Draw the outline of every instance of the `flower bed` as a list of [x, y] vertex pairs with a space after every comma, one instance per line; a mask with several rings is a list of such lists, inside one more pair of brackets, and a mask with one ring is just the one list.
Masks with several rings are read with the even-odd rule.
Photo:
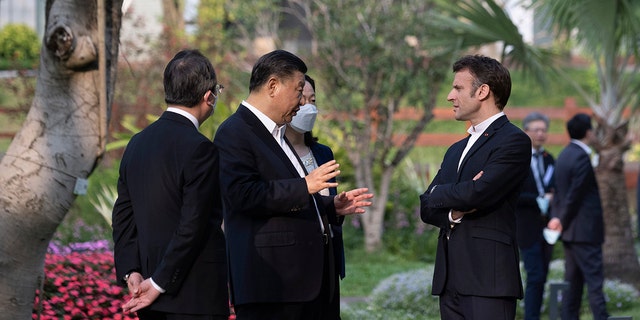
[[126, 290], [118, 285], [115, 276], [113, 253], [109, 250], [107, 240], [93, 242], [72, 244], [68, 246], [59, 246], [52, 243], [45, 258], [45, 268], [44, 283], [42, 292], [36, 291], [32, 319], [138, 319], [133, 315], [127, 315], [121, 312], [121, 306], [127, 297]]
[[[36, 291], [32, 319], [48, 320], [69, 319], [98, 319], [102, 320], [113, 319], [123, 320], [138, 319], [134, 314], [124, 314], [121, 310], [121, 306], [128, 298], [127, 291], [117, 283], [115, 275], [113, 255], [107, 240], [68, 244], [67, 246], [58, 245], [54, 242], [50, 243], [45, 259], [45, 266], [44, 283], [42, 292]], [[234, 320], [236, 316], [232, 314], [228, 320]]]

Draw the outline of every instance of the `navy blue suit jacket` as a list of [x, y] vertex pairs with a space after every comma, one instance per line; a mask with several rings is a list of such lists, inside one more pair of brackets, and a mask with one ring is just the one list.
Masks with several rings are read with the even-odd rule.
[[[421, 217], [423, 221], [441, 228], [438, 242], [432, 291], [433, 295], [441, 295], [444, 291], [446, 282], [460, 294], [490, 297], [522, 297], [522, 284], [519, 267], [519, 256], [516, 237], [515, 207], [522, 183], [527, 175], [530, 163], [531, 147], [530, 138], [518, 128], [509, 122], [505, 115], [494, 121], [479, 138], [467, 153], [458, 171], [458, 163], [469, 137], [452, 145], [446, 152], [440, 169], [425, 193], [421, 197]], [[464, 216], [461, 223], [451, 229], [450, 238], [446, 237], [450, 229], [448, 214], [451, 209], [463, 211], [478, 210]], [[485, 172], [478, 181], [471, 181], [481, 171]]]
[[112, 222], [113, 228], [115, 266], [118, 279], [122, 279], [125, 274], [132, 271], [139, 271], [145, 278], [152, 277], [155, 283], [166, 290], [149, 308], [153, 310], [173, 313], [196, 314], [229, 314], [225, 241], [221, 226], [222, 214], [217, 172], [218, 155], [212, 142], [200, 133], [187, 117], [171, 112], [164, 112], [160, 118], [132, 138], [128, 144], [121, 161], [118, 184], [118, 197], [114, 205]]
[[[220, 177], [224, 208], [225, 230], [227, 237], [230, 278], [230, 286], [233, 304], [297, 302], [311, 301], [318, 296], [322, 283], [325, 246], [313, 199], [308, 193], [306, 182], [299, 174], [280, 146], [256, 116], [246, 106], [240, 105], [236, 112], [221, 124], [217, 131], [214, 141], [220, 152]], [[332, 197], [314, 195], [321, 213], [332, 223], [337, 223]]]
[[[533, 244], [542, 242], [543, 230], [546, 226], [550, 216], [549, 210], [546, 216], [542, 214], [536, 199], [539, 193], [533, 171], [530, 168], [527, 177], [523, 183], [522, 188], [517, 205], [517, 237], [519, 248], [530, 248]], [[555, 181], [553, 172], [549, 172], [549, 170], [555, 171], [555, 162], [553, 156], [547, 152], [543, 150], [543, 163], [546, 174], [551, 174], [550, 178], [547, 183], [542, 182], [546, 193], [552, 193], [555, 189]]]
[[596, 177], [588, 155], [580, 146], [571, 142], [558, 156], [555, 174], [556, 186], [556, 194], [554, 198], [552, 216], [560, 219], [562, 226], [562, 242], [580, 242], [596, 244], [602, 244], [604, 240], [604, 227], [602, 206]]
[[[342, 224], [344, 220], [344, 216], [339, 216], [337, 224], [331, 224], [333, 235], [333, 246], [336, 266], [336, 270], [342, 279], [346, 276], [345, 263], [344, 245], [342, 229]], [[328, 146], [316, 142], [310, 145], [311, 151], [319, 166], [331, 160], [334, 160], [334, 155], [332, 151]], [[329, 189], [330, 195], [337, 195], [337, 188], [333, 187]], [[330, 181], [335, 182], [335, 178]]]

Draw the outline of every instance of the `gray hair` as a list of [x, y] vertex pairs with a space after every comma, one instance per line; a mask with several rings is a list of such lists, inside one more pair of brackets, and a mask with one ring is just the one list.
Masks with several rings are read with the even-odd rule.
[[524, 118], [522, 123], [523, 129], [525, 129], [526, 130], [529, 124], [530, 123], [534, 121], [543, 121], [548, 129], [549, 127], [550, 121], [548, 116], [538, 112], [531, 112]]

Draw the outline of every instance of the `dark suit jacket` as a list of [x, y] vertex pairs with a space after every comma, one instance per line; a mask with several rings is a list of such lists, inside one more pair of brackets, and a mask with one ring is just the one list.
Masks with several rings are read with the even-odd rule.
[[146, 278], [150, 277], [166, 291], [149, 307], [153, 310], [176, 313], [228, 314], [227, 272], [224, 235], [221, 228], [222, 219], [217, 172], [217, 153], [211, 141], [204, 137], [187, 118], [172, 112], [165, 112], [159, 119], [131, 139], [122, 158], [118, 183], [118, 198], [113, 209], [113, 230], [115, 263], [117, 278], [122, 279], [125, 274], [131, 271], [138, 271]]
[[[518, 128], [509, 122], [505, 115], [494, 121], [479, 138], [468, 152], [458, 171], [458, 163], [469, 137], [454, 144], [447, 150], [440, 169], [427, 190], [421, 197], [421, 218], [425, 222], [441, 228], [437, 249], [432, 294], [441, 295], [445, 288], [445, 281], [458, 292], [465, 295], [492, 297], [522, 297], [522, 284], [519, 267], [519, 256], [516, 242], [515, 207], [522, 183], [529, 169], [531, 149], [530, 138]], [[447, 241], [446, 235], [450, 228], [448, 216], [450, 209], [466, 211], [476, 208], [476, 212], [467, 215], [451, 231], [450, 239]], [[485, 171], [479, 181], [471, 181], [481, 171]]]
[[560, 219], [562, 224], [562, 242], [579, 242], [599, 244], [604, 243], [604, 229], [603, 214], [597, 181], [588, 155], [578, 144], [570, 143], [558, 156], [555, 174], [556, 186], [556, 194], [554, 198], [552, 216]]
[[[344, 216], [339, 216], [337, 225], [332, 224], [331, 226], [333, 234], [333, 247], [336, 266], [336, 270], [342, 279], [346, 276], [345, 268], [345, 263], [344, 244], [342, 232], [342, 224], [344, 220]], [[315, 142], [310, 147], [311, 151], [319, 166], [335, 158], [332, 151], [328, 146]], [[333, 187], [329, 189], [330, 195], [337, 195], [337, 188]], [[330, 181], [335, 182], [335, 178]]]
[[[247, 107], [240, 105], [237, 111], [221, 124], [217, 131], [214, 142], [220, 152], [220, 179], [224, 205], [225, 231], [227, 237], [230, 274], [230, 286], [233, 304], [275, 302], [298, 302], [311, 301], [318, 296], [322, 282], [325, 245], [312, 196], [308, 194], [306, 182], [299, 174], [277, 142], [260, 121]], [[314, 195], [322, 215], [326, 216], [331, 223], [337, 223], [333, 198]]]
[[[545, 217], [541, 212], [536, 199], [539, 193], [533, 171], [529, 168], [529, 172], [523, 184], [521, 192], [518, 200], [516, 212], [517, 224], [517, 240], [520, 248], [530, 248], [533, 244], [542, 242], [543, 234], [543, 230], [546, 226], [550, 216], [550, 209]], [[555, 162], [553, 156], [547, 152], [543, 150], [543, 163], [546, 173], [549, 174], [549, 170], [555, 170]], [[551, 176], [547, 183], [542, 182], [546, 193], [552, 192], [555, 188], [555, 182], [553, 178], [553, 172], [550, 172]]]

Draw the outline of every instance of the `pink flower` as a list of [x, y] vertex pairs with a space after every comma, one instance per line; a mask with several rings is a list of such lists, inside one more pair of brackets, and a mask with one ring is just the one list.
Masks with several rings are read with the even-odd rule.
[[[32, 319], [38, 319], [38, 312], [41, 320], [78, 319], [104, 319], [137, 320], [137, 315], [122, 313], [121, 306], [128, 298], [126, 290], [120, 286], [115, 276], [113, 254], [108, 248], [108, 242], [102, 240], [100, 241], [62, 246], [54, 244], [50, 244], [48, 252], [45, 257], [45, 274], [42, 294], [37, 290], [34, 301]], [[236, 319], [233, 315], [228, 319]]]

